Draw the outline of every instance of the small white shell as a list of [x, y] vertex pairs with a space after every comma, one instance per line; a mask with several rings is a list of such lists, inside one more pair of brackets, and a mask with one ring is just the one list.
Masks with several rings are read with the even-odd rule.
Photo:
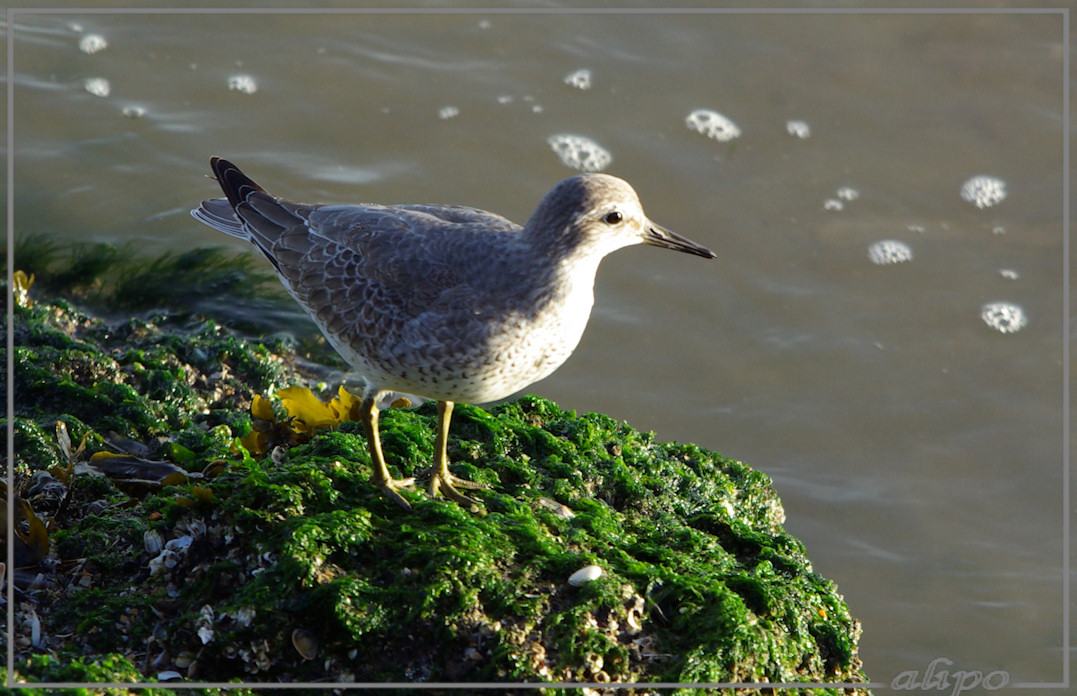
[[311, 632], [305, 629], [298, 628], [292, 631], [291, 639], [294, 647], [304, 660], [310, 660], [315, 658], [318, 654], [319, 642], [316, 636]]
[[45, 645], [42, 639], [41, 623], [40, 619], [32, 607], [30, 609], [31, 633], [31, 646], [38, 649], [44, 649]]
[[144, 544], [144, 548], [147, 552], [155, 555], [160, 554], [164, 547], [164, 541], [160, 533], [156, 530], [151, 529], [144, 532], [143, 538]]
[[568, 579], [568, 583], [574, 586], [579, 587], [595, 580], [602, 576], [604, 572], [601, 567], [594, 565], [588, 565], [574, 572]]
[[197, 627], [197, 634], [204, 645], [212, 642], [215, 638], [215, 633], [213, 627], [215, 620], [214, 609], [208, 603], [201, 608], [199, 618], [196, 623]]
[[550, 510], [559, 517], [567, 519], [575, 517], [575, 513], [567, 506], [563, 504], [546, 497], [542, 497], [537, 500], [537, 502], [540, 506]]

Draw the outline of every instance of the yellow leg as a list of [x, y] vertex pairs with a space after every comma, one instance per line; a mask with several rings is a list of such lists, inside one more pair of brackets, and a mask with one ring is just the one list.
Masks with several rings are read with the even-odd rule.
[[398, 489], [413, 486], [415, 478], [401, 479], [397, 480], [392, 478], [386, 464], [381, 447], [378, 420], [379, 410], [377, 406], [378, 394], [370, 394], [365, 397], [360, 406], [360, 416], [367, 434], [367, 440], [373, 467], [372, 482], [389, 498], [408, 510], [412, 509], [410, 503], [399, 493]]
[[457, 477], [450, 473], [448, 467], [447, 444], [449, 427], [454, 401], [439, 401], [437, 406], [438, 414], [437, 432], [435, 446], [435, 460], [429, 486], [430, 497], [436, 497], [440, 489], [446, 497], [466, 507], [477, 504], [477, 501], [460, 493], [455, 486], [470, 489], [484, 489], [488, 487], [483, 484]]

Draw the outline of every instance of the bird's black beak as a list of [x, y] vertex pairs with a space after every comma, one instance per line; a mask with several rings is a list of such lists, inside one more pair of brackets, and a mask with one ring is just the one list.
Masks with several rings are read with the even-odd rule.
[[648, 221], [643, 236], [643, 243], [650, 245], [675, 250], [711, 259], [716, 258], [716, 254], [708, 248], [698, 244], [661, 226]]

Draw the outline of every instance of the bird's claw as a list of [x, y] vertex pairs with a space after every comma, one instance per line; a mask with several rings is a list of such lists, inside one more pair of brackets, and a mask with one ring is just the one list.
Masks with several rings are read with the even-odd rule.
[[462, 494], [456, 487], [472, 490], [479, 490], [490, 489], [487, 485], [458, 477], [448, 472], [434, 472], [431, 476], [429, 484], [429, 493], [432, 498], [437, 496], [439, 491], [447, 498], [465, 507], [479, 504], [479, 501]]
[[410, 511], [412, 507], [410, 503], [398, 492], [399, 489], [415, 487], [414, 486], [416, 480], [413, 476], [405, 479], [394, 479], [390, 478], [384, 481], [377, 482], [378, 487], [386, 497], [395, 502], [405, 509]]

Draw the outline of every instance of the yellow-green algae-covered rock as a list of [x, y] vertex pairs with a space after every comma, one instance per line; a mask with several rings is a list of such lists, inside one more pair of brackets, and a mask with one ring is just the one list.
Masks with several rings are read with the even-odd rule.
[[[832, 582], [814, 573], [801, 544], [782, 529], [784, 514], [767, 475], [691, 444], [665, 443], [601, 414], [578, 415], [532, 395], [488, 409], [458, 405], [448, 448], [456, 471], [488, 485], [480, 510], [406, 491], [414, 510], [406, 513], [369, 485], [370, 464], [360, 424], [348, 421], [297, 439], [274, 392], [311, 381], [296, 370], [287, 340], [266, 344], [245, 340], [204, 318], [163, 314], [106, 323], [62, 301], [33, 300], [32, 290], [15, 312], [15, 478], [17, 491], [16, 570], [15, 677], [27, 681], [151, 681], [173, 678], [210, 682], [640, 682], [635, 693], [648, 693], [645, 682], [831, 684], [830, 693], [866, 693], [856, 644], [861, 630]], [[417, 474], [431, 461], [436, 413], [429, 405], [385, 411], [381, 428], [387, 458], [404, 476]], [[255, 426], [278, 434], [262, 455], [241, 445]], [[252, 399], [265, 393], [274, 418], [251, 418]]]

